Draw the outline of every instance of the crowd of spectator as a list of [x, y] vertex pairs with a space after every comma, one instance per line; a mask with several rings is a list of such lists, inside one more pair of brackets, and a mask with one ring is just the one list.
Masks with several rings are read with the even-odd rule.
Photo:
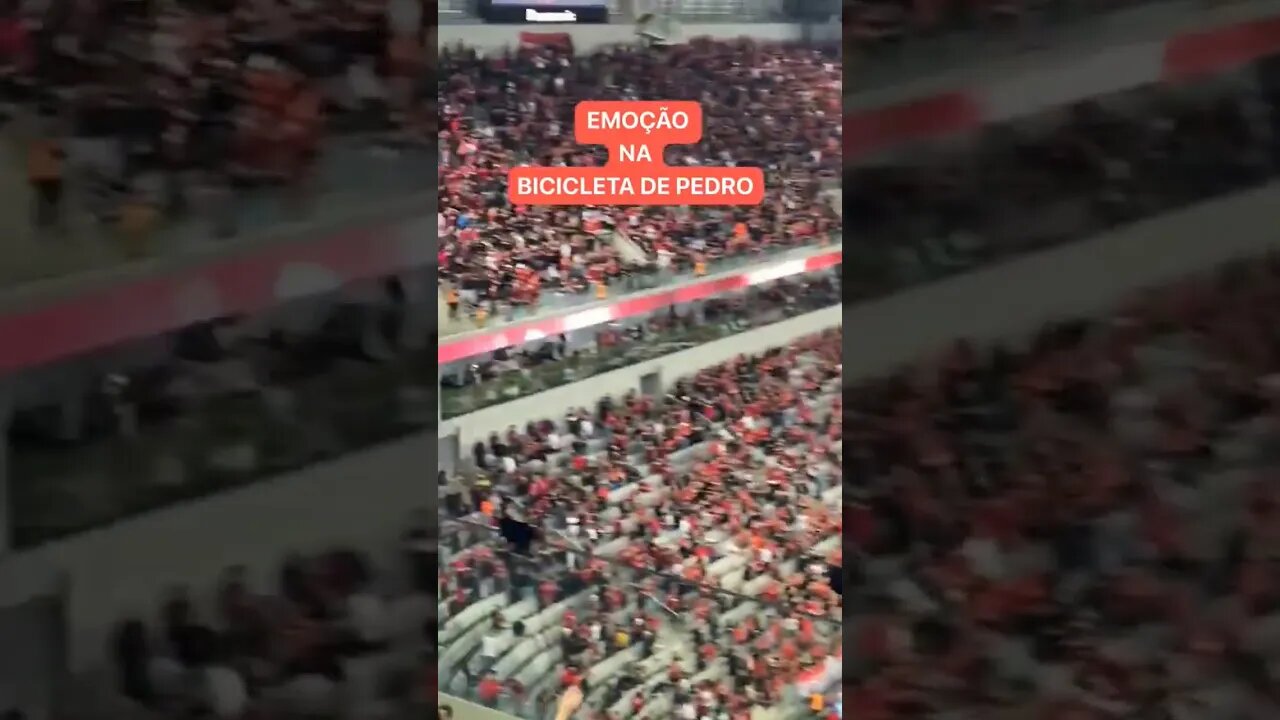
[[[565, 685], [583, 684], [587, 717], [747, 717], [753, 707], [804, 708], [807, 698], [797, 697], [795, 684], [841, 652], [841, 600], [831, 583], [831, 569], [840, 565], [841, 422], [839, 330], [832, 330], [756, 356], [708, 368], [675, 383], [662, 399], [638, 394], [605, 399], [592, 411], [579, 407], [559, 422], [542, 421], [494, 435], [474, 448], [467, 472], [441, 474], [442, 511], [484, 530], [445, 533], [440, 550], [441, 683], [489, 704], [539, 717]], [[515, 544], [510, 551], [488, 524]], [[814, 687], [824, 707], [827, 687]]]
[[299, 198], [315, 189], [317, 164], [325, 159], [326, 138], [339, 131], [379, 132], [388, 145], [416, 143], [426, 147], [433, 133], [426, 88], [428, 16], [422, 0], [368, 0], [360, 2], [297, 2], [293, 0], [115, 0], [100, 2], [6, 0], [0, 7], [0, 63], [9, 137], [24, 142], [38, 225], [62, 224], [73, 210], [135, 234], [201, 209], [222, 236], [236, 232], [236, 197], [265, 185], [299, 189]]
[[[858, 384], [831, 409], [842, 413], [832, 436], [853, 441], [838, 468], [849, 528], [838, 558], [853, 589], [850, 635], [855, 639], [844, 691], [854, 716], [870, 718], [989, 718], [1103, 720], [1114, 718], [1271, 718], [1280, 710], [1276, 670], [1280, 664], [1275, 557], [1277, 402], [1280, 258], [1267, 256], [1144, 294], [1110, 318], [1056, 323], [1023, 343], [981, 348], [959, 341], [937, 356], [883, 378]], [[723, 395], [714, 379], [736, 377], [736, 371], [715, 367], [656, 406], [675, 413], [649, 425], [651, 401], [640, 397], [575, 411], [563, 425], [544, 423], [490, 438], [475, 448], [473, 463], [488, 474], [468, 485], [443, 477], [454, 514], [503, 513], [508, 504], [549, 531], [608, 551], [581, 550], [576, 585], [547, 584], [541, 608], [585, 588], [587, 611], [574, 614], [611, 629], [618, 620], [605, 596], [622, 575], [615, 562], [693, 573], [687, 584], [721, 577], [713, 571], [698, 577], [698, 542], [670, 552], [634, 538], [626, 526], [654, 520], [650, 534], [687, 524], [701, 536], [721, 519], [700, 502], [699, 463], [717, 456], [715, 422], [694, 421], [688, 441], [707, 452], [663, 478], [675, 490], [653, 504], [629, 503], [628, 487], [650, 488], [627, 449], [661, 460], [657, 447], [681, 445], [672, 429], [686, 411], [704, 419], [706, 399]], [[486, 577], [518, 589], [532, 581], [506, 577], [501, 555], [461, 551], [441, 579], [446, 617], [460, 617]], [[593, 674], [620, 650], [606, 641], [562, 647], [557, 658], [587, 654], [568, 679], [585, 672], [591, 709], [616, 709], [632, 682], [622, 663]], [[494, 677], [481, 645], [477, 668], [494, 700], [528, 691], [519, 677]], [[638, 589], [693, 612], [699, 596], [665, 597], [661, 581]], [[785, 487], [797, 488], [809, 478], [782, 465]], [[780, 401], [802, 415], [810, 406], [782, 395]], [[563, 462], [568, 466], [551, 482], [545, 473]], [[732, 610], [708, 601], [712, 616]], [[618, 423], [619, 413], [645, 421]], [[596, 598], [602, 572], [610, 580]]]
[[425, 519], [406, 534], [401, 557], [379, 558], [377, 563], [358, 550], [338, 549], [309, 557], [295, 556], [282, 563], [276, 584], [254, 582], [243, 567], [228, 568], [211, 597], [202, 597], [187, 588], [178, 587], [157, 601], [157, 615], [126, 618], [120, 623], [111, 648], [112, 679], [117, 696], [128, 702], [105, 701], [119, 717], [132, 720], [204, 717], [231, 720], [283, 720], [287, 718], [350, 718], [354, 720], [408, 720], [421, 717], [435, 701], [434, 641], [436, 622], [423, 566], [434, 566], [433, 548], [424, 547], [435, 523]]
[[[496, 57], [463, 47], [442, 48], [439, 58], [440, 157], [438, 182], [441, 282], [468, 306], [535, 305], [541, 291], [581, 293], [641, 269], [703, 269], [717, 259], [828, 240], [840, 230], [839, 214], [819, 193], [838, 182], [841, 162], [841, 63], [837, 49], [741, 40], [726, 42], [701, 39], [673, 47], [620, 46], [580, 53], [560, 44], [529, 45]], [[742, 209], [508, 207], [504, 172], [514, 165], [598, 165], [608, 161], [603, 147], [578, 147], [573, 138], [573, 110], [578, 100], [651, 99], [701, 101], [705, 118], [703, 140], [695, 146], [671, 146], [665, 155], [672, 164], [753, 165], [765, 167], [767, 194], [762, 205]], [[618, 236], [640, 248], [640, 258], [619, 245]]]
[[1276, 582], [1276, 467], [1280, 300], [1280, 257], [1232, 263], [1225, 269], [1144, 294], [1110, 318], [1056, 323], [1023, 343], [981, 347], [960, 341], [933, 358], [850, 389], [843, 425], [847, 438], [845, 584], [852, 586], [849, 634], [854, 638], [844, 693], [853, 718], [998, 718], [1055, 720], [1271, 718], [1280, 712], [1276, 667], [1280, 667], [1280, 589]]
[[14, 542], [22, 547], [118, 520], [136, 513], [214, 493], [341, 456], [432, 428], [436, 419], [435, 333], [429, 318], [434, 275], [424, 267], [418, 272], [295, 301], [288, 308], [194, 324], [164, 336], [103, 348], [75, 370], [57, 367], [29, 372], [7, 429], [9, 499]]
[[1267, 182], [1280, 173], [1280, 91], [1262, 67], [1253, 67], [1225, 77], [1205, 79], [1178, 87], [1146, 87], [1049, 110], [1036, 115], [986, 127], [968, 137], [904, 148], [845, 171], [842, 188], [863, 273], [851, 281], [854, 295], [875, 293], [929, 276], [957, 271], [1009, 255], [1081, 238], [1176, 208]]

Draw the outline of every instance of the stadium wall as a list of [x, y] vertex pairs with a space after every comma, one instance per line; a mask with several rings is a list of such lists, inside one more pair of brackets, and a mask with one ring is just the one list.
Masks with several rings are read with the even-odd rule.
[[517, 720], [514, 716], [468, 701], [445, 694], [438, 693], [438, 707], [447, 705], [453, 709], [453, 720]]
[[632, 390], [639, 390], [643, 378], [656, 373], [663, 387], [694, 370], [712, 366], [745, 353], [753, 353], [787, 344], [797, 338], [840, 325], [844, 306], [837, 306], [816, 311], [658, 358], [588, 378], [581, 381], [485, 408], [442, 423], [439, 432], [441, 438], [456, 434], [461, 451], [467, 451], [475, 441], [487, 438], [491, 432], [501, 432], [511, 425], [522, 427], [529, 422], [555, 417], [573, 407], [585, 406], [592, 410], [599, 399], [608, 396], [619, 397]]
[[871, 302], [855, 304], [845, 312], [844, 377], [851, 380], [889, 372], [902, 363], [927, 354], [960, 337], [980, 340], [1017, 339], [1045, 323], [1077, 317], [1096, 316], [1113, 309], [1140, 289], [1163, 285], [1232, 260], [1280, 250], [1280, 232], [1275, 223], [1280, 202], [1280, 182], [1261, 188], [1169, 213], [1082, 241], [1043, 251]]

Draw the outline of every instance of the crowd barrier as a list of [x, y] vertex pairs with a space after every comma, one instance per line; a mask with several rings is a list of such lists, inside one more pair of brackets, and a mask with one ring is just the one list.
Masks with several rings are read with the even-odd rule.
[[906, 361], [937, 351], [947, 343], [961, 337], [983, 342], [1017, 338], [1048, 322], [1075, 317], [1096, 316], [1116, 307], [1138, 289], [1165, 284], [1229, 261], [1280, 250], [1280, 233], [1275, 226], [1276, 208], [1280, 208], [1280, 182], [1169, 213], [1084, 240], [1018, 258], [877, 300], [850, 306], [844, 314], [844, 376], [848, 381], [889, 372]]
[[757, 353], [772, 347], [783, 346], [798, 338], [841, 325], [843, 306], [835, 306], [734, 335], [727, 338], [591, 377], [584, 380], [488, 407], [442, 423], [437, 434], [441, 437], [455, 436], [461, 449], [469, 449], [474, 442], [487, 438], [492, 432], [502, 433], [510, 426], [522, 427], [525, 423], [558, 416], [577, 406], [592, 405], [599, 399], [607, 396], [620, 397], [628, 392], [646, 387], [664, 387], [694, 369], [714, 366], [739, 355]]

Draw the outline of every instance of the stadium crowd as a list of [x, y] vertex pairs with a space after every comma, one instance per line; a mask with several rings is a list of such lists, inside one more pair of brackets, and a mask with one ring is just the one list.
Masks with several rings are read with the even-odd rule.
[[[750, 679], [758, 662], [789, 681], [797, 671], [782, 649], [788, 639], [807, 661], [845, 649], [815, 622], [807, 645], [812, 607], [843, 614], [845, 600], [804, 588], [806, 566], [840, 562], [854, 590], [850, 632], [855, 641], [844, 693], [858, 717], [1175, 718], [1271, 718], [1280, 708], [1276, 694], [1275, 492], [1269, 481], [1275, 463], [1280, 257], [1243, 263], [1143, 295], [1112, 318], [1056, 324], [1021, 344], [982, 349], [960, 341], [941, 355], [879, 380], [861, 383], [840, 400], [839, 332], [702, 371], [661, 399], [632, 396], [489, 438], [471, 458], [481, 475], [442, 478], [444, 507], [469, 529], [445, 535], [437, 578], [441, 681], [508, 709], [541, 707], [565, 682], [582, 682], [590, 711], [655, 718], [702, 703], [733, 711], [741, 701], [778, 702], [777, 689]], [[503, 519], [538, 525], [546, 543], [533, 558], [507, 554]], [[359, 585], [358, 563], [334, 558], [327, 576], [337, 598]], [[804, 497], [816, 492], [845, 502], [843, 518]], [[805, 551], [846, 530], [843, 547], [815, 557]], [[742, 635], [778, 650], [742, 658]]]
[[[701, 39], [668, 48], [621, 46], [581, 53], [555, 43], [528, 45], [496, 57], [463, 47], [442, 48], [439, 58], [440, 157], [438, 183], [441, 281], [467, 305], [535, 304], [542, 290], [578, 294], [633, 272], [702, 269], [722, 258], [830, 240], [839, 230], [839, 213], [819, 195], [840, 180], [841, 66], [838, 53], [803, 45], [766, 44], [746, 39], [728, 42]], [[602, 147], [578, 147], [573, 140], [573, 109], [578, 100], [651, 99], [701, 101], [704, 113], [704, 136], [697, 146], [669, 146], [665, 158], [670, 164], [759, 165], [766, 169], [767, 198], [760, 206], [736, 209], [506, 207], [505, 170], [516, 165], [600, 165], [608, 160]], [[639, 247], [639, 256], [618, 247], [617, 234]]]
[[939, 356], [850, 389], [844, 427], [848, 439], [846, 583], [853, 587], [850, 635], [855, 638], [845, 695], [854, 718], [993, 717], [1098, 720], [1113, 718], [1268, 718], [1280, 711], [1276, 669], [1280, 658], [1280, 588], [1276, 583], [1276, 423], [1280, 257], [1244, 261], [1142, 296], [1112, 317], [1053, 324], [1022, 344], [982, 348], [960, 341]]
[[1011, 255], [1081, 238], [1180, 207], [1265, 183], [1280, 174], [1280, 88], [1265, 68], [1254, 66], [1223, 77], [1205, 78], [1175, 87], [1147, 87], [1101, 97], [984, 128], [965, 137], [901, 148], [845, 170], [842, 187], [852, 234], [859, 238], [856, 267], [863, 269], [847, 286], [855, 297], [881, 293], [924, 278], [959, 271]]
[[255, 586], [242, 568], [229, 568], [219, 582], [215, 597], [196, 597], [187, 588], [176, 588], [161, 601], [156, 618], [134, 617], [121, 621], [112, 649], [115, 686], [127, 703], [104, 701], [117, 717], [139, 720], [182, 717], [270, 720], [302, 717], [401, 720], [423, 717], [427, 707], [435, 703], [436, 676], [434, 662], [436, 626], [428, 588], [411, 582], [424, 560], [424, 544], [435, 531], [424, 522], [407, 533], [401, 558], [378, 558], [380, 564], [354, 550], [338, 549], [311, 557], [294, 556], [281, 566], [277, 585]]
[[[1276, 493], [1272, 485], [1280, 429], [1275, 416], [1280, 350], [1274, 331], [1280, 301], [1280, 256], [1246, 261], [1142, 295], [1109, 318], [1053, 324], [1021, 344], [982, 348], [960, 341], [938, 356], [853, 388], [834, 436], [849, 438], [850, 473], [840, 464], [848, 534], [838, 558], [854, 591], [849, 633], [855, 639], [844, 691], [856, 718], [1269, 718], [1280, 711], [1275, 672], [1280, 656], [1280, 587], [1275, 582]], [[559, 681], [586, 673], [591, 697], [615, 710], [633, 681], [620, 662], [593, 674], [620, 650], [604, 630], [619, 622], [606, 595], [625, 577], [612, 561], [670, 565], [690, 583], [724, 577], [696, 559], [703, 546], [689, 542], [674, 557], [626, 533], [627, 518], [642, 526], [650, 512], [622, 493], [640, 474], [617, 462], [613, 441], [591, 445], [618, 410], [609, 402], [594, 411], [578, 409], [562, 429], [550, 424], [491, 438], [476, 448], [474, 463], [506, 481], [467, 486], [445, 477], [453, 513], [503, 513], [503, 497], [559, 534], [611, 548], [607, 563], [581, 550], [580, 573], [537, 585], [538, 607], [574, 611], [571, 632], [598, 639], [560, 649], [560, 657], [587, 656]], [[528, 587], [546, 571], [511, 580], [502, 555], [462, 544], [443, 580], [444, 617], [462, 617], [488, 578], [501, 578], [502, 587]], [[526, 676], [497, 673], [512, 616], [479, 616], [481, 641], [471, 666], [495, 703], [527, 693]], [[681, 527], [707, 532], [697, 495], [680, 494], [705, 457], [718, 457], [713, 445], [672, 477], [679, 513], [656, 501], [650, 534]], [[679, 435], [668, 430], [690, 407], [703, 408], [696, 380], [666, 401], [677, 414], [648, 436], [648, 419], [624, 434], [628, 448], [652, 447]], [[567, 448], [569, 486], [543, 482], [542, 443]], [[585, 588], [587, 628], [580, 629], [578, 607], [553, 604]], [[700, 595], [654, 596], [696, 616]], [[793, 471], [783, 475], [799, 495], [808, 478]], [[647, 407], [641, 397], [624, 406], [633, 416]], [[716, 367], [704, 379], [735, 376]], [[595, 449], [598, 462], [576, 460]], [[713, 381], [702, 392], [719, 396]]]
[[237, 222], [235, 199], [260, 187], [279, 186], [314, 192], [318, 165], [325, 160], [328, 139], [341, 132], [377, 133], [385, 146], [430, 143], [434, 125], [426, 93], [428, 16], [422, 0], [375, 0], [371, 2], [252, 2], [248, 0], [178, 0], [161, 3], [138, 0], [95, 2], [7, 0], [0, 7], [0, 92], [6, 107], [7, 136], [25, 141], [28, 175], [35, 198], [35, 221], [42, 226], [65, 223], [68, 213], [87, 211], [100, 221], [139, 231], [199, 209], [213, 219], [218, 234], [234, 234]]
[[14, 544], [26, 547], [153, 509], [219, 492], [431, 429], [436, 419], [435, 331], [429, 319], [434, 274], [424, 267], [415, 273], [385, 278], [296, 301], [285, 313], [274, 307], [263, 312], [193, 324], [162, 337], [110, 346], [88, 356], [92, 369], [71, 376], [54, 371], [29, 373], [7, 429], [9, 500], [14, 511]]
[[[829, 569], [840, 564], [840, 332], [836, 330], [698, 372], [672, 385], [666, 397], [604, 398], [595, 410], [577, 409], [559, 422], [543, 421], [495, 435], [474, 448], [471, 473], [441, 476], [442, 505], [454, 518], [495, 528], [446, 534], [441, 545], [441, 687], [475, 694], [482, 702], [512, 710], [546, 710], [547, 696], [584, 679], [588, 717], [663, 717], [675, 707], [678, 717], [746, 717], [753, 707], [805, 708], [793, 685], [840, 652], [841, 597], [830, 586]], [[495, 538], [494, 529], [512, 539], [511, 527], [533, 527], [543, 552], [530, 561]], [[740, 651], [749, 642], [758, 654]]]

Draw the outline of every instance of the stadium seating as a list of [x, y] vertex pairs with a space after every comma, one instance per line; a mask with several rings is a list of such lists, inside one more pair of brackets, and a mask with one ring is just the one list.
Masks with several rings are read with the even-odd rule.
[[1140, 717], [1145, 715], [1269, 717], [1278, 710], [1274, 695], [1276, 588], [1264, 545], [1273, 533], [1276, 347], [1274, 333], [1280, 262], [1269, 257], [1249, 260], [1139, 296], [1112, 317], [1056, 323], [1022, 342], [982, 348], [959, 342], [938, 357], [851, 389], [844, 427], [855, 448], [844, 482], [849, 523], [844, 558], [852, 580], [852, 603], [867, 610], [850, 619], [855, 662], [845, 692], [853, 717], [927, 716], [931, 713], [1014, 713], [1013, 717], [1062, 718]]
[[159, 598], [161, 611], [156, 618], [124, 618], [110, 650], [110, 675], [77, 679], [76, 693], [85, 705], [73, 716], [85, 719], [158, 720], [195, 712], [207, 717], [268, 720], [303, 717], [399, 720], [418, 718], [434, 702], [435, 616], [428, 593], [409, 584], [402, 560], [374, 565], [357, 552], [339, 549], [314, 557], [296, 557], [281, 568], [280, 587], [253, 587], [237, 568], [228, 568], [215, 597], [189, 596], [180, 588], [167, 598]]
[[[768, 45], [745, 39], [731, 42], [703, 40], [662, 51], [626, 46], [575, 55], [571, 48], [523, 46], [506, 57], [487, 57], [472, 49], [446, 49], [439, 58], [442, 159], [439, 168], [440, 280], [459, 296], [464, 308], [483, 308], [486, 315], [497, 316], [504, 306], [528, 307], [545, 301], [545, 294], [580, 295], [640, 273], [696, 274], [708, 272], [720, 260], [748, 259], [802, 245], [829, 242], [840, 231], [839, 213], [820, 195], [838, 182], [840, 170], [840, 62], [838, 56], [804, 45]], [[661, 208], [603, 208], [505, 207], [505, 169], [518, 164], [602, 164], [603, 149], [576, 147], [572, 139], [572, 112], [577, 100], [617, 98], [699, 99], [705, 107], [704, 140], [695, 148], [669, 147], [667, 161], [679, 164], [755, 164], [766, 168], [768, 196], [760, 206], [737, 211]]]
[[[856, 647], [845, 693], [856, 714], [893, 717], [1015, 709], [1032, 718], [1095, 717], [1181, 708], [1195, 718], [1234, 709], [1247, 717], [1272, 717], [1277, 708], [1265, 691], [1274, 654], [1275, 590], [1267, 549], [1277, 500], [1269, 479], [1275, 462], [1276, 309], [1280, 307], [1280, 258], [1259, 258], [1144, 294], [1109, 318], [1059, 323], [1017, 344], [983, 349], [959, 342], [937, 358], [852, 388], [848, 403], [835, 399], [842, 379], [815, 356], [838, 358], [839, 333], [780, 353], [803, 373], [775, 375], [800, 384], [815, 410], [832, 412], [833, 438], [852, 438], [850, 473], [836, 444], [841, 481], [824, 492], [845, 510], [838, 526], [857, 613], [849, 618]], [[797, 607], [791, 597], [773, 603], [764, 593], [776, 580], [767, 574], [747, 581], [731, 550], [705, 564], [702, 580], [673, 577], [650, 544], [629, 533], [654, 516], [659, 538], [680, 538], [682, 523], [663, 521], [664, 505], [715, 452], [717, 423], [695, 423], [707, 438], [668, 455], [670, 483], [644, 472], [655, 458], [610, 450], [652, 447], [668, 430], [644, 439], [645, 423], [618, 431], [606, 413], [557, 425], [575, 443], [517, 471], [465, 486], [472, 492], [440, 548], [443, 586], [439, 634], [441, 688], [478, 697], [483, 682], [493, 705], [539, 718], [572, 666], [584, 674], [589, 708], [623, 716], [665, 717], [706, 679], [727, 682], [732, 637], [720, 639], [720, 655], [700, 666], [695, 659], [698, 608], [711, 608], [712, 632], [755, 618], [784, 618]], [[489, 518], [471, 512], [498, 495], [517, 498], [525, 517], [545, 520], [546, 551], [531, 558], [509, 557]], [[622, 623], [639, 612], [656, 618], [648, 648], [643, 631], [609, 649], [563, 639], [568, 610], [576, 628]], [[721, 367], [681, 386], [649, 416], [640, 397], [615, 408], [632, 419], [676, 417], [719, 379], [739, 377]], [[638, 469], [598, 487], [604, 498], [577, 515], [574, 484], [601, 478], [621, 461]], [[483, 447], [479, 464], [489, 466], [511, 451], [528, 460], [541, 453], [518, 435]], [[540, 489], [520, 484], [546, 476], [571, 504], [539, 503]], [[774, 697], [780, 717], [804, 717], [803, 702]], [[1179, 693], [1158, 692], [1171, 674], [1179, 677]], [[760, 444], [766, 458], [793, 445]], [[783, 546], [773, 562], [796, 562]], [[1190, 703], [1213, 703], [1203, 716]], [[682, 602], [678, 619], [663, 611]]]
[[[632, 396], [590, 417], [575, 415], [557, 424], [540, 423], [530, 435], [512, 434], [475, 451], [482, 474], [448, 486], [447, 494], [469, 496], [449, 503], [465, 526], [442, 539], [440, 674], [442, 689], [527, 717], [541, 717], [560, 690], [566, 673], [583, 676], [588, 707], [617, 716], [663, 718], [677, 705], [706, 703], [741, 712], [749, 695], [788, 718], [806, 707], [789, 684], [839, 645], [840, 603], [826, 585], [827, 564], [839, 561], [840, 447], [838, 373], [839, 332], [832, 332], [759, 357], [704, 371], [676, 385], [665, 400]], [[536, 518], [545, 540], [543, 554], [530, 560], [512, 554], [486, 525], [495, 519], [475, 511], [505, 496], [520, 506], [492, 509]], [[754, 672], [772, 683], [751, 681], [745, 658], [729, 659], [736, 632], [761, 645]], [[648, 628], [647, 640], [612, 643], [612, 628], [625, 630], [633, 620]], [[781, 479], [798, 466], [812, 469], [805, 485], [790, 486]], [[726, 392], [742, 400], [717, 409], [707, 392]], [[564, 449], [551, 452], [545, 440], [552, 433], [565, 436]], [[719, 699], [694, 698], [707, 682]], [[520, 637], [511, 632], [517, 620], [523, 625]], [[535, 596], [543, 607], [536, 612], [529, 602]], [[673, 680], [673, 664], [684, 676]], [[741, 396], [727, 388], [740, 383]]]
[[1179, 86], [1128, 90], [992, 125], [960, 138], [919, 143], [846, 169], [842, 185], [852, 236], [860, 238], [846, 287], [852, 298], [880, 294], [887, 290], [980, 267], [1002, 259], [1077, 240], [1179, 208], [1271, 182], [1280, 172], [1280, 136], [1270, 130], [1280, 113], [1280, 97], [1259, 66], [1246, 66], [1236, 73], [1195, 79]]
[[[432, 162], [428, 148], [435, 131], [426, 88], [428, 15], [418, 0], [393, 0], [386, 7], [351, 10], [320, 4], [274, 17], [255, 2], [182, 0], [157, 4], [121, 0], [78, 5], [63, 12], [59, 4], [20, 2], [8, 4], [0, 23], [7, 37], [0, 63], [6, 69], [0, 91], [6, 110], [0, 140], [15, 162], [4, 168], [6, 251], [14, 259], [0, 265], [0, 282], [32, 280], [39, 275], [85, 270], [106, 262], [210, 242], [214, 238], [313, 221], [349, 221], [372, 201], [384, 214], [395, 210], [387, 201], [422, 195], [422, 164]], [[46, 234], [72, 235], [77, 242], [50, 247]], [[274, 37], [264, 37], [261, 26], [275, 22]], [[341, 32], [316, 30], [340, 22]]]

